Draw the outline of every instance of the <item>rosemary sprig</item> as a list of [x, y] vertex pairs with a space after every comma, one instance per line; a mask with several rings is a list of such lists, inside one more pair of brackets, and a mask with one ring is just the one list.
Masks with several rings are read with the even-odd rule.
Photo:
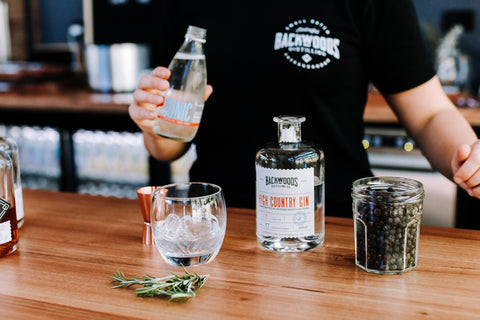
[[136, 288], [136, 295], [139, 297], [150, 297], [158, 295], [164, 295], [169, 297], [169, 301], [187, 299], [195, 296], [198, 291], [204, 284], [208, 278], [208, 275], [201, 276], [196, 273], [193, 274], [188, 272], [184, 266], [182, 266], [185, 273], [184, 275], [180, 276], [172, 272], [170, 276], [159, 278], [148, 275], [137, 277], [127, 278], [123, 272], [117, 271], [112, 277], [112, 283], [117, 283], [110, 288], [129, 287], [135, 285], [143, 285], [143, 288]]

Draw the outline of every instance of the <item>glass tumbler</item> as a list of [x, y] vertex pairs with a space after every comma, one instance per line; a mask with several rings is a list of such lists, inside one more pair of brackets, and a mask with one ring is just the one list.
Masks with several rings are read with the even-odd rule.
[[366, 271], [381, 274], [397, 274], [407, 272], [417, 267], [419, 237], [421, 218], [423, 211], [424, 188], [421, 182], [411, 179], [399, 177], [369, 177], [356, 180], [352, 186], [352, 207], [354, 220], [355, 246], [355, 262], [357, 266]]
[[167, 263], [177, 266], [195, 266], [205, 264], [213, 260], [219, 252], [224, 238], [226, 227], [226, 208], [222, 190], [219, 186], [209, 183], [191, 182], [166, 185], [158, 188], [154, 192], [151, 213], [151, 222], [152, 234], [158, 251]]

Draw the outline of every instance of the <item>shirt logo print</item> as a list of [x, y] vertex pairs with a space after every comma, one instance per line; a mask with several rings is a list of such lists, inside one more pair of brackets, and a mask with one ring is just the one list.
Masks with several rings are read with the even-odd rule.
[[333, 61], [340, 59], [340, 39], [331, 36], [331, 32], [327, 26], [317, 20], [311, 19], [301, 19], [290, 23], [282, 31], [275, 34], [274, 47], [275, 51], [283, 52], [284, 57], [291, 63], [303, 69], [320, 69], [325, 67]]

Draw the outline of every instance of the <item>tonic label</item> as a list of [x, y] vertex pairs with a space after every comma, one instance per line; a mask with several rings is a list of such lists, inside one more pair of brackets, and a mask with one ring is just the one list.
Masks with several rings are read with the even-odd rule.
[[284, 170], [286, 169], [273, 169], [256, 166], [257, 188], [257, 231], [263, 235], [282, 237], [297, 237], [308, 236], [314, 234], [315, 227], [314, 222], [314, 168]]
[[157, 117], [166, 121], [188, 126], [199, 126], [200, 120], [195, 111], [199, 107], [190, 102], [185, 102], [166, 97], [162, 113]]
[[0, 198], [0, 221], [1, 221], [6, 213], [10, 207], [10, 204], [3, 199]]

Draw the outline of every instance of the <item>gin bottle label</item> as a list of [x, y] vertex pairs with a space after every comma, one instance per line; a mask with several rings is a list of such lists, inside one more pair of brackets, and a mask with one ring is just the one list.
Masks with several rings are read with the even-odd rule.
[[266, 168], [256, 165], [257, 189], [257, 235], [280, 237], [299, 237], [310, 236], [315, 233], [315, 223], [314, 208], [315, 204], [314, 193], [314, 168], [294, 169], [276, 169]]

